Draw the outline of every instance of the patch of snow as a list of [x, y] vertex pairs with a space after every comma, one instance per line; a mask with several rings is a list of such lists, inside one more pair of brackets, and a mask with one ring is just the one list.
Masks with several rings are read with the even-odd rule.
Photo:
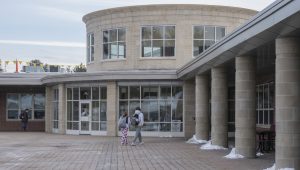
[[227, 155], [223, 157], [230, 159], [239, 159], [244, 158], [244, 156], [239, 154], [236, 152], [236, 148], [232, 148], [231, 152]]
[[259, 152], [257, 153], [256, 154], [257, 157], [265, 155], [263, 153]]
[[205, 140], [200, 140], [196, 138], [196, 135], [193, 135], [193, 137], [187, 141], [186, 142], [186, 143], [193, 144], [203, 144], [209, 142]]
[[275, 164], [273, 164], [273, 166], [269, 168], [263, 170], [275, 170]]
[[213, 145], [212, 146], [211, 141], [208, 141], [208, 142], [200, 147], [200, 149], [205, 150], [225, 150], [228, 148], [221, 147], [223, 146]]
[[[276, 166], [275, 163], [272, 167], [265, 169], [263, 170], [276, 170]], [[282, 169], [278, 169], [281, 170], [296, 170], [293, 168], [280, 168]]]

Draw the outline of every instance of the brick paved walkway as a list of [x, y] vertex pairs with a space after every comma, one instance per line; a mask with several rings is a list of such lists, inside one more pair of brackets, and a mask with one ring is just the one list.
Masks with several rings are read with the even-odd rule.
[[10, 133], [6, 132], [0, 132], [0, 169], [36, 169], [40, 170], [49, 169], [68, 169], [72, 170], [79, 169], [89, 170], [98, 169], [126, 169], [130, 170], [135, 169], [184, 169], [211, 170], [225, 169], [232, 170], [261, 169], [271, 167], [274, 161], [274, 154], [267, 154], [257, 159], [251, 159], [229, 160], [222, 157], [230, 151], [204, 151], [199, 149], [199, 145], [186, 144], [183, 138], [144, 138], [145, 145], [133, 146], [119, 146], [119, 138], [115, 137], [83, 136], [58, 135], [54, 134], [24, 132], [22, 133], [14, 132]]

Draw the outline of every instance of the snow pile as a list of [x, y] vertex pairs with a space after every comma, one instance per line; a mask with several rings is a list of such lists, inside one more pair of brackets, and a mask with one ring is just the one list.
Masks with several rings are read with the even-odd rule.
[[257, 153], [256, 154], [257, 157], [265, 155], [263, 153], [259, 152]]
[[206, 143], [209, 141], [203, 140], [198, 140], [196, 137], [196, 135], [192, 135], [194, 136], [185, 143], [194, 144], [201, 144]]
[[209, 142], [208, 140], [208, 142], [200, 147], [200, 149], [205, 150], [225, 150], [228, 148], [221, 147], [223, 146], [212, 145], [210, 140]]
[[223, 157], [230, 159], [237, 159], [244, 158], [244, 156], [239, 154], [236, 152], [236, 148], [232, 148], [231, 152], [227, 155]]
[[273, 166], [269, 168], [263, 170], [275, 170], [275, 164], [273, 164]]
[[[276, 170], [276, 166], [275, 163], [272, 167], [265, 169], [263, 170]], [[282, 169], [278, 169], [281, 170], [296, 170], [293, 168], [280, 168]]]

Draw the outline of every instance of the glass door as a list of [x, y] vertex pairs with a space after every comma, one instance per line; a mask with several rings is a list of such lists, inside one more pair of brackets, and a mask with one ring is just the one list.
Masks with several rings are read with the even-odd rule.
[[80, 104], [80, 134], [91, 134], [91, 113], [90, 115], [91, 111], [91, 102], [89, 101], [81, 101]]

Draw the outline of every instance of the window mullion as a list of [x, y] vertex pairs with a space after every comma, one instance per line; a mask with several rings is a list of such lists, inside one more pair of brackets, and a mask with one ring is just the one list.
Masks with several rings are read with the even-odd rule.
[[167, 27], [163, 26], [163, 37], [162, 35], [163, 41], [163, 50], [162, 48], [163, 52], [163, 56], [161, 57], [165, 57], [165, 39], [166, 41], [165, 32], [165, 28]]
[[150, 57], [152, 57], [152, 53], [153, 49], [152, 44], [153, 39], [152, 34], [153, 30], [152, 32], [153, 27], [151, 25], [150, 29], [151, 27], [150, 32], [150, 46], [151, 50]]

